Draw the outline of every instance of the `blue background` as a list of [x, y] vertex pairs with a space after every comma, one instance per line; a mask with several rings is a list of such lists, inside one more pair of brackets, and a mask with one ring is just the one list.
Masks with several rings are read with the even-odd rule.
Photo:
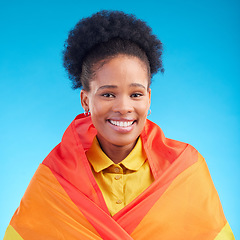
[[0, 201], [0, 238], [3, 238], [5, 230], [26, 189], [31, 178], [38, 166], [49, 152], [61, 139], [63, 132], [76, 115], [82, 112], [79, 95], [79, 90], [73, 91], [69, 80], [62, 66], [62, 57], [61, 52], [69, 31], [80, 18], [88, 16], [97, 11], [104, 9], [122, 10], [128, 13], [134, 13], [137, 17], [145, 20], [162, 41], [164, 45], [164, 60], [165, 73], [156, 75], [153, 80], [152, 89], [152, 113], [149, 118], [157, 123], [163, 130], [167, 137], [190, 143], [197, 148], [207, 161], [213, 180], [217, 189], [227, 218], [237, 239], [240, 239], [240, 226], [239, 222], [240, 206], [240, 173], [239, 152], [240, 146], [240, 130], [239, 126], [240, 114], [239, 101], [240, 81], [240, 46], [239, 21], [240, 4], [238, 0], [199, 1], [157, 0], [140, 1], [135, 0], [107, 1], [76, 1], [72, 0], [64, 1], [51, 1], [47, 0], [37, 1], [22, 1], [1, 1], [0, 14], [0, 127], [0, 182], [1, 186]]

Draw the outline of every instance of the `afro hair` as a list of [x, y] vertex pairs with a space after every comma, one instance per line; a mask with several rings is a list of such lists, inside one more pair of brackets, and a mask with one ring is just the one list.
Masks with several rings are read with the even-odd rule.
[[[98, 61], [114, 56], [120, 53], [138, 56], [141, 59], [145, 58], [138, 54], [135, 48], [139, 48], [144, 53], [140, 55], [145, 55], [150, 69], [150, 77], [159, 71], [164, 72], [161, 59], [162, 51], [162, 42], [152, 33], [152, 29], [144, 22], [131, 14], [126, 14], [120, 11], [110, 11], [104, 10], [94, 14], [90, 17], [84, 18], [78, 22], [74, 28], [70, 32], [68, 38], [65, 43], [63, 53], [63, 64], [68, 73], [69, 77], [73, 83], [73, 89], [84, 87], [89, 91], [89, 84], [85, 82], [87, 81], [82, 79], [84, 62], [85, 62], [89, 55], [91, 55], [91, 63], [89, 64], [90, 68]], [[135, 45], [131, 51], [127, 50], [123, 50], [123, 47], [119, 47], [119, 40], [125, 46], [124, 49], [129, 49], [128, 45]], [[112, 50], [111, 42], [115, 42], [115, 51]]]

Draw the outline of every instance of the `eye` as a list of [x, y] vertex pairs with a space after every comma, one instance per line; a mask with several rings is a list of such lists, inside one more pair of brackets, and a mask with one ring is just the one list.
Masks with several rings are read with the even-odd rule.
[[133, 93], [132, 95], [131, 93], [131, 98], [138, 98], [144, 95], [141, 93]]
[[105, 93], [101, 95], [104, 97], [109, 98], [114, 98], [115, 96], [113, 94], [109, 93]]

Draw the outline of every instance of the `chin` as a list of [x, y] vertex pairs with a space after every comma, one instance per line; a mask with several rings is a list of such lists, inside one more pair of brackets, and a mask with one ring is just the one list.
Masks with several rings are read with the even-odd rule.
[[126, 136], [125, 139], [120, 140], [119, 137], [116, 141], [116, 139], [111, 141], [110, 142], [115, 146], [121, 147], [128, 146], [132, 144], [136, 145], [135, 144], [139, 136], [136, 137], [131, 139], [126, 139]]

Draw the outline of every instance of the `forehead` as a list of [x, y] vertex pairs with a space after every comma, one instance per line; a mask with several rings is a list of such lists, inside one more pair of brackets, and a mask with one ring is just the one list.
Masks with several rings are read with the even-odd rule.
[[125, 55], [118, 55], [118, 56], [99, 62], [95, 75], [91, 83], [92, 87], [94, 85], [108, 84], [106, 85], [112, 84], [120, 86], [126, 84], [131, 85], [135, 84], [140, 84], [148, 86], [150, 81], [148, 71], [146, 64], [142, 60], [137, 57]]

